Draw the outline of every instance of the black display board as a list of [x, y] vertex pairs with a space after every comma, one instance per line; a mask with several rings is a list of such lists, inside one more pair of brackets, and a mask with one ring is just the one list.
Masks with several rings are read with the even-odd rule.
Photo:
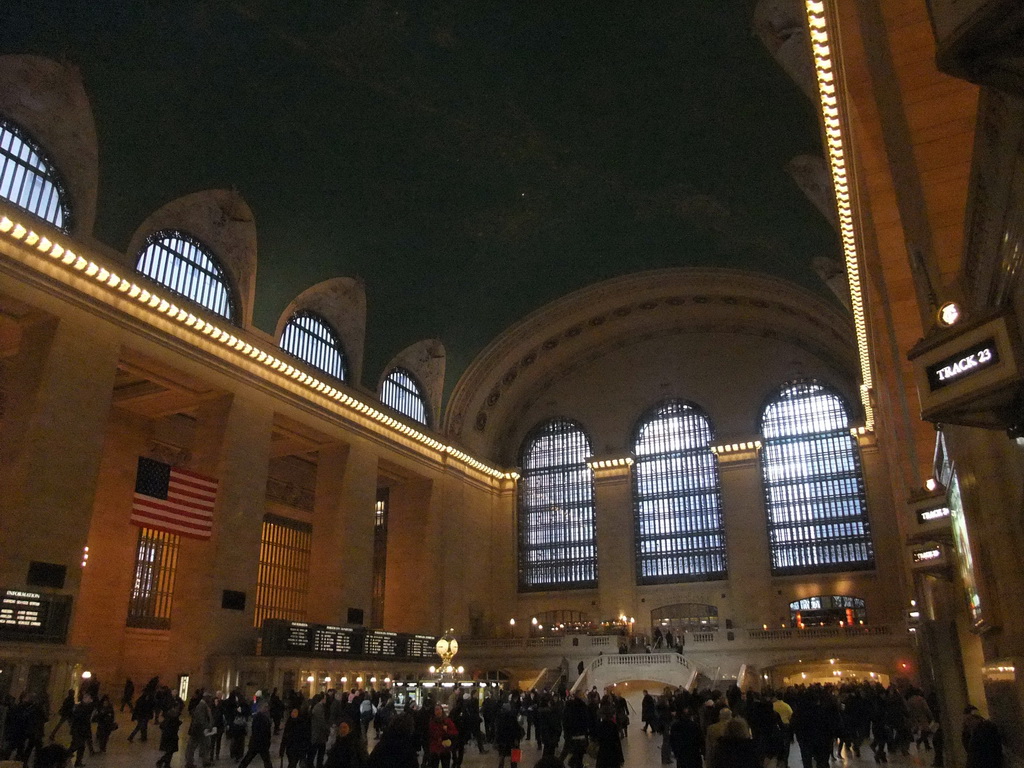
[[0, 595], [0, 640], [65, 643], [71, 608], [72, 596], [31, 592], [23, 590], [1, 590]]
[[274, 619], [263, 622], [261, 653], [265, 656], [304, 656], [328, 658], [364, 658], [420, 661], [435, 657], [436, 636], [406, 634], [356, 627], [347, 627], [283, 621]]

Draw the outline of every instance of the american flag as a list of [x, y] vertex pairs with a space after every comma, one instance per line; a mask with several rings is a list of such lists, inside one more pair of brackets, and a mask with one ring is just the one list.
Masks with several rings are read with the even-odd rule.
[[217, 480], [150, 459], [139, 457], [137, 475], [130, 522], [135, 525], [190, 537], [207, 540], [211, 538], [213, 513], [219, 484]]

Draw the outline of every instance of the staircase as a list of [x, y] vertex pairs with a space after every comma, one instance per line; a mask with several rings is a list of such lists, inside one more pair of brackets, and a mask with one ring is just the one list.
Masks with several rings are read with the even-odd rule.
[[643, 654], [624, 654], [602, 655], [595, 658], [579, 677], [571, 688], [570, 693], [585, 692], [594, 686], [600, 691], [613, 684], [634, 680], [650, 680], [662, 683], [667, 686], [689, 689], [697, 678], [697, 672], [680, 653], [645, 653]]

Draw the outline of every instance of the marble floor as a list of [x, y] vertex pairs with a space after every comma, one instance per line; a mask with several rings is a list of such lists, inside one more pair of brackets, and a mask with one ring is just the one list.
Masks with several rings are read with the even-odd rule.
[[[113, 734], [106, 754], [85, 757], [85, 764], [91, 768], [142, 768], [152, 766], [160, 754], [157, 749], [157, 739], [152, 738], [146, 743], [127, 743], [126, 736], [131, 731], [127, 716], [123, 716], [120, 729]], [[625, 768], [637, 768], [661, 765], [660, 756], [661, 737], [645, 734], [636, 726], [631, 726], [629, 737], [624, 740]], [[493, 751], [481, 756], [474, 745], [466, 751], [464, 768], [497, 768], [498, 759]], [[909, 757], [895, 756], [890, 759], [889, 765], [893, 767], [916, 766], [927, 767], [932, 765], [932, 753], [927, 751], [918, 756], [912, 747]], [[864, 749], [860, 758], [850, 757], [831, 763], [836, 768], [865, 768], [876, 765], [869, 750]], [[540, 755], [534, 743], [523, 743], [524, 760], [520, 765], [524, 768], [532, 768]], [[232, 768], [236, 763], [227, 757], [227, 748], [224, 744], [222, 759], [214, 765]], [[789, 764], [790, 768], [801, 768], [798, 751], [794, 745]], [[173, 768], [184, 766], [183, 753], [177, 753], [172, 763]], [[280, 766], [277, 756], [277, 736], [272, 751], [276, 768]], [[68, 734], [66, 729], [57, 738], [67, 743]], [[185, 741], [183, 725], [181, 743], [183, 749]], [[251, 765], [261, 767], [258, 757]], [[587, 760], [587, 765], [592, 767], [593, 761]]]

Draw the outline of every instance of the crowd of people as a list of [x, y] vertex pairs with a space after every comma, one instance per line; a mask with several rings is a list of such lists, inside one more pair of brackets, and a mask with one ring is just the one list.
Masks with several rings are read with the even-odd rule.
[[[170, 768], [172, 757], [183, 748], [185, 768], [211, 766], [225, 756], [242, 768], [259, 758], [266, 768], [273, 764], [272, 746], [278, 734], [277, 759], [289, 768], [461, 768], [467, 748], [495, 754], [497, 768], [516, 768], [523, 761], [522, 745], [534, 741], [541, 756], [534, 768], [581, 768], [588, 757], [600, 768], [617, 768], [624, 763], [623, 739], [629, 736], [631, 706], [614, 691], [568, 694], [563, 685], [552, 691], [489, 691], [483, 699], [457, 688], [445, 705], [427, 695], [422, 704], [396, 701], [389, 690], [324, 691], [310, 698], [294, 691], [249, 697], [236, 690], [225, 697], [199, 688], [186, 702], [154, 676], [137, 695], [131, 679], [123, 687], [119, 711], [128, 710], [134, 725], [126, 741], [148, 741], [151, 726], [159, 732], [159, 767]], [[876, 683], [849, 683], [841, 685], [795, 686], [782, 691], [692, 691], [666, 689], [656, 696], [644, 691], [640, 715], [642, 731], [651, 738], [661, 737], [660, 764], [686, 768], [771, 768], [787, 766], [795, 744], [804, 768], [825, 768], [841, 757], [859, 757], [866, 749], [877, 763], [886, 763], [891, 754], [930, 756], [931, 766], [944, 766], [945, 739], [939, 723], [936, 699], [915, 688], [886, 688]], [[27, 768], [60, 768], [73, 756], [78, 767], [86, 756], [105, 752], [118, 723], [114, 704], [93, 678], [65, 697], [57, 709], [56, 725], [46, 733], [51, 711], [45, 698], [26, 693], [17, 701], [7, 700], [0, 759], [18, 760]], [[973, 707], [967, 709], [961, 736], [970, 768], [1001, 768], [1003, 758], [999, 730]], [[66, 723], [70, 742], [66, 747], [61, 733]]]

